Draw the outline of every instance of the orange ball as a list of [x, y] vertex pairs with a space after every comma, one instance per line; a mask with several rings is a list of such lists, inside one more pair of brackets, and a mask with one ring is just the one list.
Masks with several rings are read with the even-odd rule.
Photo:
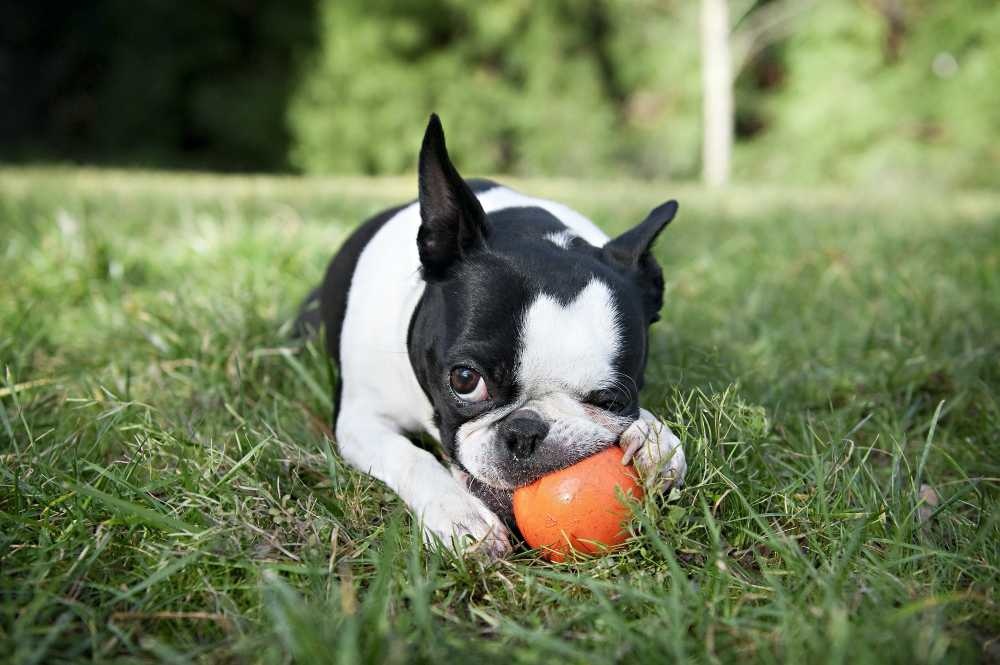
[[524, 538], [531, 547], [541, 549], [550, 561], [561, 562], [571, 548], [583, 553], [598, 553], [623, 543], [628, 536], [623, 524], [631, 515], [629, 507], [619, 500], [617, 489], [638, 499], [644, 495], [633, 466], [621, 464], [622, 452], [616, 445], [566, 468], [549, 474], [529, 485], [517, 489], [513, 496], [513, 506], [516, 522]]

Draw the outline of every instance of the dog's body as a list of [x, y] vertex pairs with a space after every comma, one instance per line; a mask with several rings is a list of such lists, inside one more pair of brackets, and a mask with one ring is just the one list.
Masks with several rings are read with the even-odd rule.
[[[488, 553], [499, 556], [509, 550], [510, 496], [513, 489], [618, 442], [647, 475], [658, 474], [664, 486], [681, 481], [686, 466], [676, 437], [637, 403], [646, 357], [647, 324], [657, 319], [662, 300], [662, 276], [647, 248], [677, 210], [673, 201], [656, 209], [644, 223], [612, 242], [587, 218], [558, 203], [524, 196], [490, 181], [463, 181], [448, 159], [439, 122], [433, 116], [421, 151], [419, 200], [371, 218], [348, 239], [331, 263], [317, 296], [329, 353], [339, 367], [333, 426], [340, 452], [347, 462], [379, 479], [396, 491], [423, 523], [426, 534], [458, 547], [467, 534]], [[405, 434], [426, 432], [439, 441], [452, 466], [450, 473], [433, 455], [409, 442]]]

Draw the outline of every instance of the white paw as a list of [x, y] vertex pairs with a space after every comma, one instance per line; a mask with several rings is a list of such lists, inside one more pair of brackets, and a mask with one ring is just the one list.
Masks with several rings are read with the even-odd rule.
[[457, 485], [446, 490], [439, 488], [439, 493], [426, 504], [421, 515], [425, 543], [432, 544], [438, 541], [457, 552], [482, 554], [491, 559], [502, 558], [511, 552], [510, 534], [498, 516], [486, 507], [484, 503]]
[[687, 468], [685, 456], [679, 439], [666, 425], [647, 410], [640, 408], [640, 416], [620, 437], [619, 444], [624, 451], [623, 463], [633, 462], [643, 479], [647, 489], [653, 491], [661, 491], [674, 487], [682, 487]]

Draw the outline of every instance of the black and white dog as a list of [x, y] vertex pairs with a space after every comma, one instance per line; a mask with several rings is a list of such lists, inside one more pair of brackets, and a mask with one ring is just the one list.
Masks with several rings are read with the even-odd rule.
[[[525, 196], [488, 180], [463, 180], [448, 157], [441, 122], [432, 114], [419, 155], [419, 200], [375, 216], [353, 233], [333, 259], [322, 284], [307, 302], [299, 322], [300, 328], [325, 324], [327, 349], [339, 367], [333, 421], [338, 448], [345, 461], [391, 486], [421, 521], [426, 539], [501, 556], [510, 550], [512, 490], [616, 443], [623, 448], [623, 463], [633, 459], [648, 484], [659, 489], [681, 483], [687, 466], [678, 440], [666, 426], [637, 403], [647, 359], [649, 325], [659, 319], [663, 288], [662, 271], [649, 251], [652, 243], [677, 212], [674, 200], [657, 207], [638, 225], [612, 241], [587, 218], [561, 204]], [[441, 443], [451, 471], [405, 435], [427, 432]]]

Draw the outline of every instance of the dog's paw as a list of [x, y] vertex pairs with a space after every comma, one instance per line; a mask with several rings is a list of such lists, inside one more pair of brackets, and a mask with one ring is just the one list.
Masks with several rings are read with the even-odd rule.
[[425, 542], [432, 545], [437, 541], [459, 553], [481, 554], [491, 559], [503, 558], [512, 551], [510, 533], [499, 517], [485, 506], [484, 502], [457, 486], [452, 490], [441, 492], [425, 507], [421, 515]]
[[687, 468], [685, 456], [679, 439], [666, 425], [647, 410], [640, 408], [640, 416], [620, 437], [619, 444], [624, 451], [622, 463], [634, 462], [648, 491], [662, 491], [674, 487], [682, 487]]

